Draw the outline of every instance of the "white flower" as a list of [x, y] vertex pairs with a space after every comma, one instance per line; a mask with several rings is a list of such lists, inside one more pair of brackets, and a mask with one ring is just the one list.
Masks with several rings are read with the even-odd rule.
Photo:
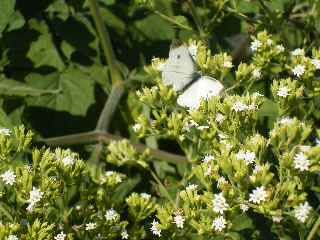
[[228, 181], [222, 176], [223, 177], [219, 177], [217, 180], [217, 186], [219, 189], [222, 185], [227, 184], [228, 184]]
[[239, 112], [244, 111], [248, 109], [248, 106], [245, 104], [239, 101], [237, 101], [233, 104], [232, 109], [233, 110], [237, 112]]
[[305, 171], [309, 170], [310, 162], [308, 158], [301, 152], [297, 154], [294, 157], [294, 168], [299, 170], [301, 171]]
[[262, 74], [260, 69], [258, 67], [256, 70], [255, 68], [252, 72], [253, 77], [257, 79], [261, 78]]
[[160, 237], [161, 235], [161, 229], [159, 228], [159, 224], [160, 225], [158, 221], [154, 220], [153, 219], [152, 225], [150, 229], [154, 235], [156, 235]]
[[68, 166], [73, 164], [75, 160], [72, 156], [67, 156], [63, 158], [62, 161], [64, 165], [64, 166]]
[[312, 59], [311, 62], [315, 67], [318, 71], [320, 68], [320, 60], [318, 59]]
[[208, 129], [209, 127], [210, 126], [206, 126], [202, 125], [203, 126], [198, 126], [197, 129], [201, 131], [205, 129]]
[[305, 222], [308, 217], [309, 214], [312, 208], [307, 201], [303, 203], [302, 203], [297, 207], [296, 208], [294, 211], [294, 215], [297, 219], [303, 223]]
[[66, 236], [66, 234], [63, 234], [65, 233], [61, 231], [58, 235], [53, 238], [56, 240], [65, 240]]
[[217, 113], [216, 116], [215, 120], [220, 124], [223, 122], [225, 118], [223, 114], [219, 113]]
[[11, 135], [11, 130], [7, 128], [0, 128], [0, 135], [9, 136]]
[[290, 53], [294, 56], [302, 56], [306, 53], [304, 53], [304, 49], [298, 48], [296, 49]]
[[277, 92], [277, 96], [281, 97], [285, 97], [284, 98], [288, 96], [289, 94], [290, 89], [288, 87], [284, 86], [284, 87], [279, 88]]
[[226, 226], [226, 221], [224, 217], [222, 216], [220, 216], [214, 219], [212, 225], [212, 229], [213, 227], [215, 231], [221, 232]]
[[279, 53], [284, 52], [285, 49], [283, 45], [281, 43], [280, 45], [276, 45], [276, 49], [278, 52]]
[[261, 171], [263, 170], [261, 169], [263, 169], [261, 165], [257, 164], [254, 166], [253, 173], [256, 174]]
[[227, 139], [228, 137], [228, 136], [222, 133], [218, 133], [218, 137], [221, 139]]
[[97, 224], [92, 222], [90, 222], [85, 225], [85, 230], [87, 231], [94, 230], [97, 226]]
[[247, 165], [248, 165], [254, 162], [254, 161], [256, 157], [254, 152], [248, 151], [245, 152], [241, 150], [236, 154], [236, 158], [239, 160], [244, 160], [246, 164]]
[[254, 40], [251, 44], [250, 48], [253, 52], [257, 51], [258, 48], [261, 47], [262, 43], [258, 40]]
[[138, 123], [137, 123], [135, 124], [134, 124], [132, 128], [133, 128], [134, 132], [138, 132], [142, 127], [142, 125]]
[[27, 208], [27, 211], [31, 212], [32, 211], [35, 204], [40, 201], [43, 196], [43, 192], [42, 192], [38, 189], [35, 187], [34, 186], [30, 192], [30, 195], [28, 200], [27, 201], [29, 204]]
[[283, 219], [283, 217], [281, 216], [272, 216], [272, 221], [276, 223], [280, 223]]
[[186, 219], [182, 216], [184, 215], [178, 214], [176, 214], [173, 219], [173, 223], [174, 223], [176, 224], [178, 228], [183, 228], [185, 220]]
[[250, 193], [249, 197], [249, 201], [254, 203], [258, 203], [259, 204], [261, 202], [265, 201], [267, 197], [267, 193], [264, 186], [260, 186], [262, 187], [258, 187], [251, 192], [253, 193]]
[[263, 95], [258, 92], [254, 92], [253, 95], [255, 97], [263, 97], [265, 95]]
[[194, 184], [189, 184], [186, 188], [187, 191], [193, 191], [197, 189], [198, 187], [198, 185]]
[[127, 230], [125, 230], [121, 232], [121, 238], [124, 239], [128, 239], [129, 238], [129, 234], [128, 234]]
[[289, 117], [284, 117], [280, 120], [280, 124], [284, 124], [283, 125], [287, 124], [291, 124], [293, 121], [293, 119]]
[[188, 48], [190, 54], [195, 61], [197, 56], [197, 51], [198, 47], [194, 44], [191, 44]]
[[212, 202], [213, 206], [213, 211], [217, 213], [223, 214], [223, 212], [227, 210], [229, 206], [227, 202], [226, 201], [226, 200], [223, 195], [223, 193], [218, 193], [220, 194], [214, 194], [214, 198]]
[[7, 239], [8, 240], [19, 240], [19, 238], [15, 235], [9, 235]]
[[105, 216], [106, 220], [109, 221], [115, 221], [117, 219], [118, 215], [118, 213], [112, 208], [108, 210], [107, 209]]
[[249, 206], [246, 204], [240, 204], [240, 209], [243, 211], [241, 212], [245, 212], [249, 210]]
[[213, 155], [207, 154], [206, 154], [202, 160], [204, 163], [208, 163], [215, 159]]
[[114, 174], [116, 174], [116, 172], [112, 171], [106, 171], [105, 174], [105, 176], [109, 177], [113, 175]]
[[146, 193], [141, 193], [140, 195], [142, 198], [147, 199], [147, 200], [151, 198], [151, 195]]
[[10, 185], [12, 186], [15, 182], [16, 177], [15, 173], [11, 170], [8, 170], [5, 172], [0, 176], [5, 184]]
[[189, 132], [191, 128], [199, 126], [199, 124], [195, 122], [195, 121], [191, 119], [191, 120], [185, 123], [183, 127], [183, 130], [185, 130]]
[[230, 61], [224, 61], [223, 63], [223, 67], [226, 68], [232, 68], [233, 66], [232, 62]]
[[305, 66], [301, 64], [299, 64], [292, 69], [293, 74], [297, 77], [299, 77], [303, 75], [305, 71]]

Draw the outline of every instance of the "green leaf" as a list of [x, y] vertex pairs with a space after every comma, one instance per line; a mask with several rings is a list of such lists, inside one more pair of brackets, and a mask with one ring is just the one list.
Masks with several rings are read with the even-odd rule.
[[48, 26], [43, 22], [39, 22], [33, 19], [29, 23], [31, 28], [38, 31], [40, 35], [36, 41], [32, 42], [29, 50], [26, 56], [34, 63], [34, 67], [49, 66], [54, 67], [59, 70], [64, 70], [64, 64], [53, 41], [51, 34], [49, 33]]
[[107, 6], [115, 4], [116, 0], [101, 0], [99, 1]]
[[59, 92], [55, 89], [55, 91], [51, 90], [47, 90], [36, 88], [35, 88], [24, 83], [9, 79], [5, 78], [2, 74], [2, 76], [0, 76], [0, 95], [17, 96], [25, 97], [26, 96], [36, 96], [36, 97], [47, 94], [55, 94]]
[[232, 221], [232, 230], [236, 231], [240, 231], [245, 229], [252, 228], [253, 226], [252, 220], [246, 215], [244, 214], [243, 214], [236, 216]]
[[94, 82], [90, 76], [79, 70], [75, 68], [70, 68], [60, 74], [58, 73], [54, 73], [47, 75], [33, 74], [29, 74], [26, 79], [29, 84], [35, 87], [48, 90], [58, 89], [62, 90], [58, 94], [54, 95], [49, 95], [36, 98], [32, 98], [28, 99], [28, 104], [34, 106], [38, 106], [50, 108], [59, 111], [67, 111], [75, 115], [85, 115], [89, 106], [94, 102]]
[[11, 31], [16, 30], [24, 26], [25, 22], [25, 20], [22, 14], [18, 11], [16, 11], [11, 17], [10, 21], [8, 25], [8, 30], [6, 31]]
[[14, 13], [15, 4], [15, 0], [1, 0], [0, 3], [0, 37], [1, 35], [1, 34], [4, 30], [9, 22], [10, 22], [12, 14]]
[[140, 182], [141, 178], [138, 174], [136, 177], [131, 178], [124, 182], [119, 185], [115, 190], [111, 197], [111, 201], [114, 202], [119, 202], [123, 201], [128, 194], [134, 189], [139, 182]]

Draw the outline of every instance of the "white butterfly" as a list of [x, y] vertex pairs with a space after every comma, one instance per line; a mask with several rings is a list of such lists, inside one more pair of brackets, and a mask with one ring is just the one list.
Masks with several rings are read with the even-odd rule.
[[180, 106], [191, 108], [198, 108], [202, 98], [206, 100], [213, 96], [217, 96], [223, 91], [224, 87], [219, 81], [211, 77], [207, 76], [201, 76], [197, 69], [196, 64], [193, 59], [188, 49], [185, 45], [181, 45], [177, 47], [171, 47], [169, 54], [169, 57], [163, 68], [162, 73], [162, 80], [165, 85], [172, 85], [175, 91], [183, 91], [183, 93], [178, 97], [177, 102]]

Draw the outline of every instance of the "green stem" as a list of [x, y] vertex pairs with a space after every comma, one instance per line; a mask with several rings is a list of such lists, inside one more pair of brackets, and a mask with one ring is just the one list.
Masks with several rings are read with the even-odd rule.
[[319, 230], [320, 224], [320, 217], [319, 217], [313, 226], [311, 230], [308, 235], [307, 240], [314, 240], [316, 236], [315, 236], [318, 230]]
[[205, 41], [206, 36], [205, 32], [203, 28], [201, 20], [197, 13], [196, 8], [192, 0], [188, 0], [187, 2], [190, 10], [191, 12], [191, 14], [195, 22], [197, 28], [200, 34], [200, 37], [204, 39]]
[[101, 15], [98, 4], [96, 0], [89, 0], [90, 8], [91, 13], [97, 29], [102, 47], [106, 60], [106, 61], [110, 68], [110, 72], [112, 81], [114, 83], [123, 81], [121, 74], [116, 63], [116, 60], [114, 52], [112, 46], [109, 34], [105, 26], [102, 18]]
[[192, 28], [181, 23], [180, 23], [174, 19], [156, 10], [152, 12], [156, 14], [160, 17], [169, 22], [174, 24], [174, 25], [178, 26], [182, 29], [184, 29], [189, 31], [193, 31], [193, 29]]

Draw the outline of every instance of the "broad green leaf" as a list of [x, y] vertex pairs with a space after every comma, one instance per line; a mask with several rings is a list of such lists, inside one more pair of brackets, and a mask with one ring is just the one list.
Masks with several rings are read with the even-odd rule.
[[245, 229], [252, 228], [253, 226], [252, 220], [247, 215], [243, 214], [236, 216], [232, 221], [232, 230], [236, 231], [240, 231]]
[[64, 70], [64, 64], [58, 52], [57, 47], [54, 42], [52, 36], [49, 32], [48, 27], [44, 22], [39, 22], [33, 19], [29, 22], [31, 28], [38, 31], [40, 35], [36, 41], [32, 42], [29, 50], [27, 56], [33, 63], [35, 67], [47, 66], [51, 66], [59, 70]]
[[66, 111], [72, 114], [77, 115], [85, 115], [89, 106], [94, 102], [94, 82], [91, 77], [78, 69], [70, 68], [60, 74], [58, 73], [54, 73], [47, 75], [33, 74], [29, 74], [26, 79], [26, 82], [35, 87], [43, 89], [50, 90], [58, 89], [61, 91], [55, 95], [51, 95], [43, 96], [36, 98], [31, 98], [27, 101], [30, 105], [35, 106], [45, 107], [53, 109], [57, 111]]
[[12, 14], [10, 21], [8, 25], [8, 27], [7, 31], [12, 31], [20, 28], [24, 26], [25, 22], [25, 20], [22, 14], [18, 11], [17, 11], [15, 12], [13, 13], [15, 14]]
[[13, 126], [10, 119], [6, 113], [1, 107], [0, 110], [0, 125], [1, 127], [5, 127], [12, 128]]
[[13, 16], [15, 5], [15, 0], [1, 0], [0, 3], [0, 37], [1, 35], [1, 34], [4, 30], [9, 22], [10, 22], [11, 18], [12, 14]]
[[49, 90], [41, 89], [30, 86], [27, 84], [13, 80], [5, 78], [4, 76], [0, 76], [0, 95], [15, 96], [19, 96], [23, 97], [28, 96], [34, 96], [36, 97], [47, 94], [57, 94], [59, 90], [55, 89]]

